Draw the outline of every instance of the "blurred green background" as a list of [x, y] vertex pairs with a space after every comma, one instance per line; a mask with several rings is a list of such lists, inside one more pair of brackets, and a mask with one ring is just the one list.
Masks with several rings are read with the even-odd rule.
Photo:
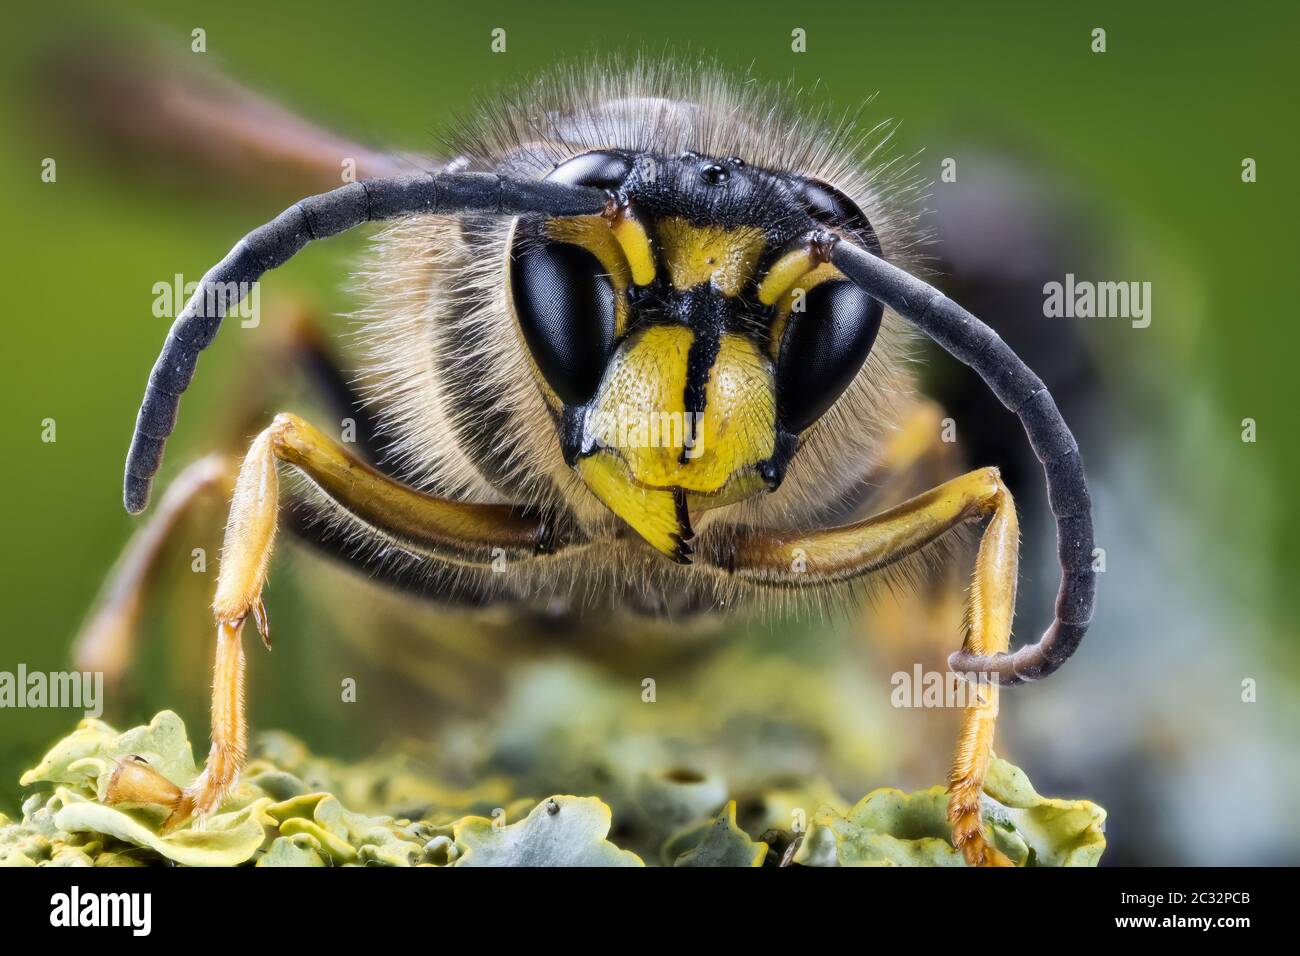
[[[1108, 806], [1119, 862], [1294, 862], [1297, 841], [1281, 797], [1297, 780], [1293, 742], [1300, 674], [1293, 596], [1300, 559], [1300, 512], [1291, 501], [1300, 448], [1291, 436], [1300, 387], [1293, 360], [1300, 340], [1288, 298], [1296, 263], [1295, 104], [1300, 7], [1274, 3], [912, 4], [652, 4], [139, 2], [120, 14], [66, 3], [31, 4], [8, 9], [0, 59], [0, 166], [4, 175], [5, 372], [0, 499], [5, 503], [0, 670], [60, 670], [83, 614], [135, 523], [121, 509], [121, 467], [142, 388], [166, 328], [150, 311], [155, 281], [198, 276], [240, 236], [297, 196], [210, 194], [108, 163], [58, 132], [46, 109], [38, 63], [65, 38], [97, 33], [106, 24], [187, 55], [192, 28], [207, 30], [205, 62], [320, 122], [374, 145], [433, 152], [433, 132], [487, 91], [595, 52], [685, 50], [715, 57], [725, 66], [809, 88], [811, 99], [851, 107], [878, 90], [868, 118], [899, 117], [898, 147], [927, 179], [968, 143], [1025, 157], [1081, 199], [1110, 272], [1097, 278], [1154, 282], [1153, 325], [1143, 331], [1106, 319], [1083, 328], [1106, 398], [1088, 435], [1106, 469], [1097, 479], [1100, 541], [1109, 553], [1097, 622], [1077, 667], [1005, 704], [1021, 764]], [[324, 752], [357, 753], [382, 734], [339, 713], [334, 678], [312, 682], [323, 649], [294, 622], [296, 599], [273, 594], [278, 641], [272, 662], [253, 654], [254, 722], [294, 730]], [[194, 669], [187, 677], [162, 643], [144, 643], [130, 701], [108, 712], [119, 723], [139, 722], [164, 705], [204, 728], [209, 636], [201, 598], [196, 611], [168, 610], [167, 629], [192, 625]], [[165, 477], [209, 445], [203, 424], [229, 395], [253, 339], [225, 334], [205, 357], [168, 453]], [[265, 285], [264, 294], [305, 292], [333, 312], [349, 307], [340, 285], [363, 240], [355, 236], [311, 248]], [[13, 809], [18, 773], [76, 720], [69, 712], [0, 710], [0, 806]], [[508, 53], [490, 53], [489, 31], [507, 28]], [[1022, 628], [1036, 627], [1045, 598], [1021, 611]], [[41, 183], [41, 159], [58, 159], [58, 183]], [[1026, 574], [1050, 589], [1055, 571], [1026, 564]], [[1089, 52], [1092, 28], [1107, 29], [1107, 53]], [[1242, 158], [1257, 159], [1259, 182], [1241, 183]], [[1242, 679], [1259, 681], [1258, 703], [1241, 703]], [[792, 28], [807, 30], [808, 53], [790, 52]], [[1257, 419], [1258, 442], [1242, 443], [1241, 420]], [[44, 418], [57, 420], [57, 443], [41, 443]], [[1208, 814], [1231, 817], [1197, 834]]]

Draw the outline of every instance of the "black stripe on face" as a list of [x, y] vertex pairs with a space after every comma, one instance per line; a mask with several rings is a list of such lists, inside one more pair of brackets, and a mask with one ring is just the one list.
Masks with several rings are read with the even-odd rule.
[[720, 332], [715, 325], [710, 324], [696, 329], [688, 354], [683, 403], [686, 416], [685, 426], [688, 440], [683, 449], [679, 460], [684, 464], [689, 460], [686, 456], [689, 449], [694, 447], [697, 437], [695, 430], [700, 419], [704, 412], [707, 399], [706, 390], [711, 371], [720, 351]]

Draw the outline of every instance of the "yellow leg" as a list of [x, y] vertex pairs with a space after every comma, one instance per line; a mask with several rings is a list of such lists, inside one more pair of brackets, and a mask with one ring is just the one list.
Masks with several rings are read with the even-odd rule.
[[[982, 536], [968, 600], [965, 650], [981, 655], [1002, 652], [1008, 649], [1017, 588], [1019, 535], [1017, 514], [1010, 494], [1001, 486], [991, 519]], [[982, 822], [981, 793], [993, 744], [1000, 690], [996, 684], [980, 684], [970, 688], [978, 692], [978, 702], [965, 710], [950, 778], [948, 817], [952, 828], [954, 845], [961, 849], [969, 865], [1009, 866], [1012, 862], [985, 840]]]
[[197, 812], [200, 818], [216, 810], [224, 798], [236, 784], [247, 755], [247, 724], [244, 705], [244, 685], [245, 661], [242, 644], [242, 623], [234, 624], [222, 621], [218, 624], [211, 707], [211, 725], [212, 745], [204, 770], [192, 785], [183, 791], [164, 824], [164, 830], [172, 829]]
[[[217, 447], [232, 453], [212, 454], [188, 465], [175, 477], [143, 526], [131, 538], [86, 617], [72, 650], [78, 669], [103, 673], [107, 684], [120, 682], [136, 649], [137, 637], [151, 586], [164, 563], [170, 559], [175, 538], [196, 514], [206, 517], [205, 507], [231, 498], [239, 461], [234, 449], [242, 447], [249, 430], [264, 420], [270, 373], [290, 364], [300, 367], [329, 406], [338, 408], [341, 415], [363, 420], [358, 398], [348, 390], [345, 375], [332, 359], [313, 311], [296, 300], [278, 304], [276, 320], [267, 324], [274, 334], [266, 349], [246, 371], [245, 380], [235, 388], [216, 425]], [[361, 428], [368, 438], [374, 428]]]
[[73, 654], [78, 669], [103, 673], [107, 683], [114, 684], [121, 679], [133, 652], [146, 591], [168, 550], [169, 543], [199, 502], [229, 493], [234, 474], [234, 462], [221, 455], [210, 455], [187, 466], [170, 485], [151, 518], [132, 538], [90, 611], [74, 645]]
[[[967, 473], [870, 518], [836, 528], [797, 534], [755, 531], [740, 535], [730, 553], [716, 559], [738, 576], [760, 584], [785, 587], [817, 586], [847, 580], [886, 567], [916, 552], [967, 521], [986, 520], [967, 601], [965, 648], [980, 653], [1003, 651], [1008, 647], [1015, 601], [1018, 566], [1018, 526], [1014, 503], [996, 468], [986, 468]], [[950, 780], [949, 818], [953, 829], [953, 840], [970, 865], [1002, 865], [1010, 862], [986, 841], [982, 827], [980, 797], [993, 741], [998, 698], [996, 686], [980, 685], [980, 700], [965, 711]]]
[[996, 468], [984, 468], [962, 475], [869, 518], [841, 526], [807, 532], [752, 530], [739, 533], [728, 554], [716, 559], [742, 578], [766, 585], [790, 587], [816, 586], [853, 579], [888, 566], [918, 551], [965, 522], [990, 516], [1000, 500], [1011, 501]]
[[[160, 779], [144, 783], [150, 772], [134, 766], [120, 776], [137, 800], [142, 789], [173, 810], [165, 825], [170, 828], [196, 814], [200, 819], [218, 808], [224, 796], [235, 786], [246, 756], [247, 732], [243, 687], [245, 665], [241, 630], [251, 613], [269, 647], [269, 633], [262, 598], [275, 538], [279, 503], [278, 461], [294, 465], [344, 510], [379, 531], [442, 560], [473, 566], [491, 566], [495, 555], [503, 554], [509, 559], [528, 558], [551, 551], [555, 543], [545, 522], [506, 506], [454, 502], [427, 495], [387, 478], [295, 415], [282, 414], [253, 441], [237, 476], [223, 545], [213, 610], [218, 626], [212, 700], [212, 747], [201, 776], [177, 797]], [[108, 802], [127, 798], [127, 791], [109, 787]]]

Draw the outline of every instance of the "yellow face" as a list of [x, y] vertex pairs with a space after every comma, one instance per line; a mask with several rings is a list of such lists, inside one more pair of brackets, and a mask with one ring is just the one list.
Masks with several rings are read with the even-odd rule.
[[[690, 515], [748, 497], [768, 486], [756, 467], [774, 454], [777, 430], [773, 360], [751, 337], [731, 331], [704, 333], [685, 324], [657, 324], [640, 328], [623, 338], [608, 364], [583, 422], [584, 446], [593, 450], [578, 461], [577, 470], [593, 493], [653, 547], [679, 560], [689, 553]], [[656, 222], [653, 238], [639, 222], [629, 217], [604, 230], [622, 251], [626, 269], [616, 266], [615, 253], [598, 228], [563, 226], [555, 231], [587, 247], [605, 263], [623, 298], [629, 282], [648, 286], [662, 267], [668, 285], [678, 294], [697, 289], [722, 298], [736, 298], [752, 277], [765, 244], [762, 231], [754, 227], [697, 226], [673, 217]]]
[[642, 221], [633, 204], [626, 202], [606, 214], [545, 221], [512, 256], [512, 302], [545, 394], [564, 425], [565, 454], [591, 492], [650, 545], [681, 563], [689, 560], [692, 516], [770, 490], [779, 482], [799, 428], [783, 403], [818, 386], [788, 375], [790, 366], [805, 367], [806, 351], [790, 362], [788, 330], [803, 323], [804, 331], [835, 327], [830, 311], [800, 307], [817, 285], [842, 278], [812, 243], [798, 237], [770, 247], [768, 234], [756, 224], [719, 224], [668, 214]]
[[773, 455], [776, 431], [772, 364], [747, 337], [723, 332], [704, 390], [704, 403], [701, 411], [688, 411], [685, 401], [688, 358], [696, 334], [683, 326], [653, 326], [632, 334], [616, 352], [587, 415], [586, 430], [600, 449], [579, 461], [578, 472], [594, 493], [650, 544], [667, 554], [678, 557], [684, 538], [689, 535], [689, 515], [747, 497], [766, 487], [755, 466]]

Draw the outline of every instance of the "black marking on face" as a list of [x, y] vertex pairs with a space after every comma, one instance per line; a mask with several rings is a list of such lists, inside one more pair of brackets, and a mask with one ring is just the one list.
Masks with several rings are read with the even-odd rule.
[[690, 450], [696, 447], [698, 437], [696, 429], [705, 409], [707, 398], [707, 384], [721, 347], [721, 338], [719, 329], [714, 324], [697, 328], [688, 353], [683, 402], [685, 417], [686, 441], [679, 460], [686, 464]]
[[680, 218], [697, 225], [712, 225], [724, 227], [757, 226], [766, 233], [769, 243], [782, 243], [801, 231], [813, 227], [816, 223], [799, 198], [793, 194], [787, 175], [749, 166], [737, 157], [714, 158], [687, 151], [677, 156], [641, 154], [634, 157], [632, 168], [618, 191], [620, 197], [631, 201], [645, 216], [653, 218]]

